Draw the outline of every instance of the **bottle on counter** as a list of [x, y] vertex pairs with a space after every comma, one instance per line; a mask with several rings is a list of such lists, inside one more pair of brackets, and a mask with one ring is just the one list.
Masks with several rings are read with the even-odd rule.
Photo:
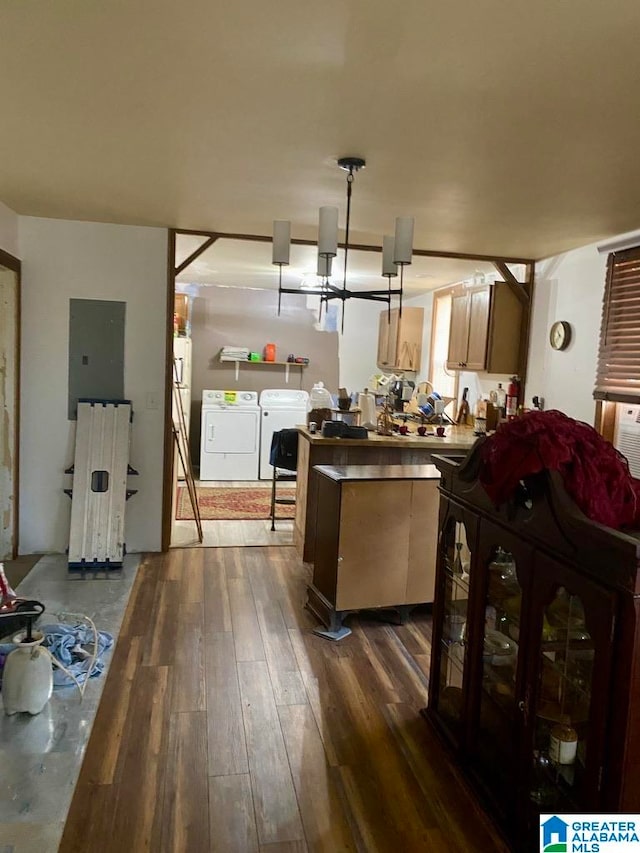
[[507, 389], [506, 406], [506, 413], [507, 419], [511, 420], [517, 416], [518, 410], [520, 387], [520, 382], [518, 376], [512, 376]]
[[497, 406], [500, 412], [500, 417], [503, 418], [506, 416], [506, 392], [503, 388], [502, 383], [498, 383], [496, 394]]
[[320, 381], [315, 383], [309, 395], [309, 399], [308, 403], [309, 409], [307, 423], [315, 422], [321, 430], [323, 421], [332, 419], [332, 401], [330, 393], [324, 386], [324, 382]]

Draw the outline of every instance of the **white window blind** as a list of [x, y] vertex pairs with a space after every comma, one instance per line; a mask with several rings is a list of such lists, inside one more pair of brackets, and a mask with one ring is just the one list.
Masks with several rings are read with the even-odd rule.
[[604, 296], [594, 399], [631, 403], [640, 402], [640, 246], [629, 250], [611, 253], [608, 258], [606, 281]]

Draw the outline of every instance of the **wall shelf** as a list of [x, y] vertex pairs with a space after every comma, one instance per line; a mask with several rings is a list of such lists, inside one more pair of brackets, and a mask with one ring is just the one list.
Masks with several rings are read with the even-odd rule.
[[285, 367], [285, 384], [289, 383], [290, 368], [296, 368], [303, 369], [309, 366], [308, 363], [304, 363], [276, 361], [261, 361], [239, 360], [227, 360], [219, 359], [222, 364], [235, 364], [235, 380], [239, 380], [240, 364], [244, 367]]

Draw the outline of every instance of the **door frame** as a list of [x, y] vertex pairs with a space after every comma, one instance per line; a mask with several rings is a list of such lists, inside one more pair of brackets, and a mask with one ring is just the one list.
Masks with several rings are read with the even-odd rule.
[[20, 427], [20, 379], [21, 357], [21, 261], [17, 258], [0, 248], [0, 266], [14, 273], [16, 285], [15, 302], [16, 306], [15, 317], [16, 324], [15, 335], [15, 368], [14, 411], [13, 460], [13, 494], [14, 502], [12, 540], [12, 558], [17, 558], [19, 547], [19, 501], [20, 467], [19, 463]]

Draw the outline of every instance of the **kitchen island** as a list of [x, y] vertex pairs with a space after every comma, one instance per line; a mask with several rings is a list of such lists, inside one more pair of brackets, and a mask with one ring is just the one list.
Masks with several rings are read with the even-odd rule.
[[[447, 426], [444, 438], [430, 434], [420, 436], [416, 434], [383, 436], [370, 432], [367, 439], [326, 438], [318, 434], [311, 434], [305, 426], [299, 426], [295, 528], [294, 533], [294, 543], [299, 554], [305, 562], [313, 562], [315, 557], [316, 517], [318, 498], [318, 474], [313, 470], [316, 465], [342, 466], [353, 465], [421, 465], [430, 464], [432, 454], [447, 455], [466, 453], [477, 440], [470, 427]], [[363, 519], [364, 527], [368, 523]]]

